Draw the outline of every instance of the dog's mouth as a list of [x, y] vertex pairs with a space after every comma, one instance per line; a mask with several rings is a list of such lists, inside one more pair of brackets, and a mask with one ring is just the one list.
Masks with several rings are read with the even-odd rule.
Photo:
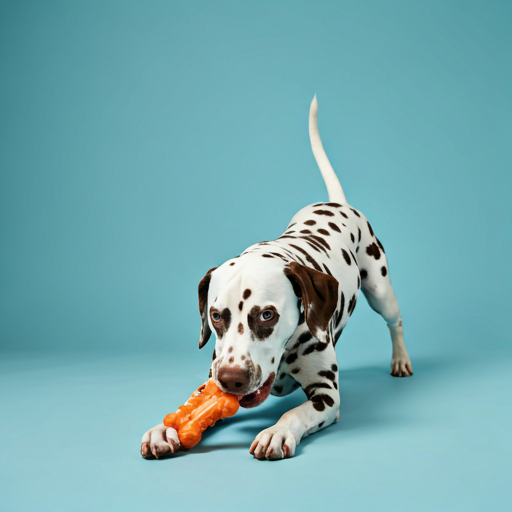
[[256, 407], [265, 401], [268, 397], [270, 393], [273, 383], [275, 379], [275, 373], [272, 371], [268, 378], [262, 386], [252, 393], [244, 395], [239, 398], [239, 403], [241, 407], [248, 408], [252, 408]]

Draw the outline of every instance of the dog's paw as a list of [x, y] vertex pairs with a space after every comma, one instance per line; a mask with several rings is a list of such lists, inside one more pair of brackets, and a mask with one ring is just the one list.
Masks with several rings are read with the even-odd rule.
[[289, 458], [294, 456], [296, 447], [296, 441], [294, 436], [288, 428], [282, 427], [275, 425], [259, 433], [251, 445], [249, 452], [256, 458], [260, 460], [279, 460], [285, 458]]
[[147, 459], [160, 458], [173, 454], [178, 451], [181, 447], [178, 435], [175, 429], [166, 426], [162, 423], [149, 430], [143, 435], [141, 445], [141, 456]]
[[405, 377], [413, 375], [412, 365], [410, 359], [407, 354], [405, 355], [393, 356], [391, 364], [391, 375], [397, 377]]

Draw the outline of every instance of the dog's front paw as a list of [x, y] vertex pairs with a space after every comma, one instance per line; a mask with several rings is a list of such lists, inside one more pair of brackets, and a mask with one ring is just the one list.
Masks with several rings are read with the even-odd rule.
[[413, 375], [412, 365], [409, 356], [406, 354], [396, 355], [394, 354], [392, 358], [391, 369], [391, 375], [397, 377], [405, 377]]
[[294, 456], [296, 447], [296, 441], [294, 436], [288, 428], [275, 425], [259, 433], [251, 445], [249, 452], [256, 458], [260, 460], [279, 460], [285, 458], [289, 458]]
[[143, 458], [150, 459], [156, 458], [158, 459], [177, 452], [181, 447], [178, 435], [175, 429], [166, 426], [162, 423], [149, 430], [143, 435], [141, 445], [141, 454]]

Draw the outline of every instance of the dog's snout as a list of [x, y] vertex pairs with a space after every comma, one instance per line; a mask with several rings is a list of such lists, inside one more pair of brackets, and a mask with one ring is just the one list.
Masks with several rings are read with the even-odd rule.
[[249, 389], [251, 378], [250, 372], [246, 369], [244, 369], [237, 365], [232, 367], [222, 367], [219, 369], [217, 377], [219, 382], [226, 391], [235, 394], [243, 394]]

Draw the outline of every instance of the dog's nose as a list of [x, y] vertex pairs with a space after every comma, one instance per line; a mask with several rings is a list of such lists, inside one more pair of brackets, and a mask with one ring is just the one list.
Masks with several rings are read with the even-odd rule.
[[250, 386], [250, 375], [248, 371], [237, 365], [233, 367], [222, 367], [219, 369], [217, 377], [219, 382], [229, 393], [240, 394], [244, 394]]

